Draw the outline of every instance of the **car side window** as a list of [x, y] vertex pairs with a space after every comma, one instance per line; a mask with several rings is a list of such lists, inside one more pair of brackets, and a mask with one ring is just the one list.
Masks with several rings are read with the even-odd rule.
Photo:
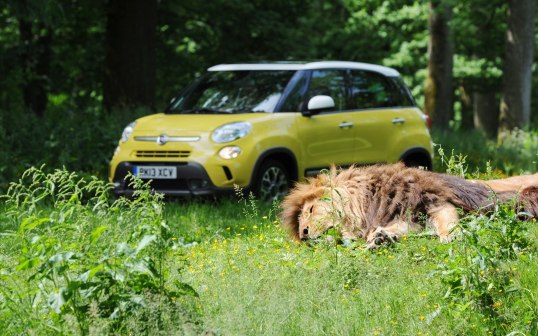
[[306, 95], [307, 101], [311, 98], [317, 95], [327, 95], [333, 98], [335, 105], [335, 110], [339, 111], [345, 109], [345, 101], [346, 93], [344, 72], [340, 70], [326, 69], [312, 71], [309, 87]]
[[280, 106], [279, 111], [286, 112], [301, 112], [304, 102], [305, 87], [307, 79], [307, 76], [304, 75], [304, 73], [299, 73], [296, 77], [292, 78], [291, 83], [292, 86], [288, 93], [282, 106]]
[[394, 102], [400, 106], [416, 106], [416, 103], [411, 93], [401, 77], [391, 77], [391, 82], [394, 87], [396, 92], [395, 97], [396, 101]]
[[395, 88], [383, 75], [367, 71], [353, 70], [350, 73], [350, 81], [348, 97], [346, 107], [349, 109], [363, 109], [389, 107], [399, 105], [396, 101], [397, 91], [395, 93]]

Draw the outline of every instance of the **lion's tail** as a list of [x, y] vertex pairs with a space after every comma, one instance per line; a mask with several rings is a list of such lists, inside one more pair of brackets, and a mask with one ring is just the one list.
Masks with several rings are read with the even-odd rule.
[[456, 206], [460, 207], [465, 211], [484, 210], [482, 209], [491, 210], [493, 203], [491, 199], [491, 189], [482, 183], [476, 183], [456, 176], [440, 174], [439, 176], [443, 179], [446, 186], [452, 191], [454, 199], [452, 200]]
[[519, 218], [529, 220], [534, 218], [538, 219], [538, 186], [531, 185], [523, 188], [519, 191], [505, 191], [497, 192], [485, 184], [466, 180], [455, 176], [445, 175], [441, 175], [446, 184], [451, 190], [454, 197], [453, 201], [455, 205], [466, 211], [472, 211], [476, 210], [488, 212], [493, 210], [496, 204], [517, 200], [514, 204], [522, 214]]

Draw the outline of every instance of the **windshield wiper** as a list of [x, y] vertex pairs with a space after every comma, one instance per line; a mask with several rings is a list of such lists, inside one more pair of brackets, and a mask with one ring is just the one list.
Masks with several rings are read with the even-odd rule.
[[190, 109], [179, 112], [182, 114], [230, 114], [230, 112], [209, 108], [193, 108], [195, 109]]

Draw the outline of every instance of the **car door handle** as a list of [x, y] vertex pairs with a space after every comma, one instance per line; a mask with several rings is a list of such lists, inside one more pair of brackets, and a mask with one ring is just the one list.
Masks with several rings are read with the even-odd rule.
[[343, 123], [339, 124], [339, 127], [342, 128], [348, 128], [353, 127], [353, 123], [351, 122], [341, 122]]
[[397, 118], [392, 119], [392, 123], [395, 124], [403, 124], [405, 123], [405, 119], [400, 117], [395, 117]]

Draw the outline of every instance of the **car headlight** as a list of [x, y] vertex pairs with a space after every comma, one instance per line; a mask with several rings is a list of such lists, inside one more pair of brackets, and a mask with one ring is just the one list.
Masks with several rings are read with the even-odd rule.
[[132, 133], [135, 126], [136, 122], [132, 122], [126, 126], [123, 131], [121, 137], [121, 142], [124, 143], [127, 141]]
[[226, 124], [217, 128], [213, 132], [212, 136], [212, 140], [218, 143], [225, 143], [233, 141], [242, 138], [248, 134], [251, 130], [251, 124], [248, 122], [236, 122], [234, 123]]

